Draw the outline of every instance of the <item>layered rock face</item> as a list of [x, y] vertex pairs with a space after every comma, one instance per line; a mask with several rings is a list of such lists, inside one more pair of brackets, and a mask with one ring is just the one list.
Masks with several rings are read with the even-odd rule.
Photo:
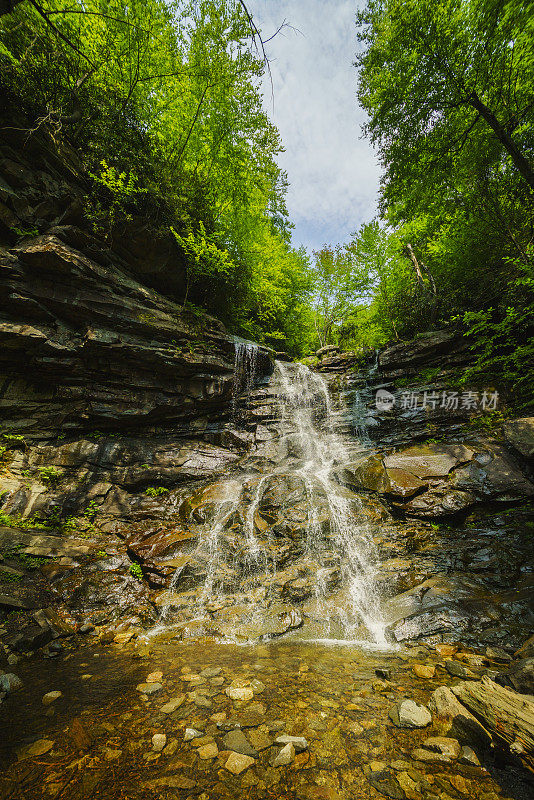
[[83, 221], [84, 176], [74, 156], [43, 133], [28, 140], [4, 141], [1, 154], [2, 281], [0, 287], [1, 458], [0, 485], [2, 510], [0, 606], [26, 614], [26, 628], [8, 631], [9, 646], [24, 653], [80, 625], [95, 626], [104, 638], [131, 636], [160, 620], [182, 637], [268, 638], [281, 635], [387, 638], [519, 644], [534, 623], [531, 605], [533, 561], [531, 526], [533, 420], [508, 420], [502, 428], [478, 424], [483, 393], [491, 404], [492, 387], [456, 388], [458, 374], [472, 358], [464, 338], [448, 328], [361, 358], [327, 349], [319, 366], [322, 378], [295, 365], [274, 366], [267, 350], [242, 344], [236, 370], [235, 343], [216, 319], [184, 310], [177, 300], [183, 289], [184, 267], [171, 239], [153, 239], [142, 219], [128, 224], [111, 242], [97, 238]]
[[[142, 219], [134, 230], [120, 230], [109, 243], [91, 234], [80, 210], [87, 187], [75, 155], [44, 131], [32, 137], [3, 141], [0, 150], [2, 233], [0, 301], [0, 359], [3, 462], [2, 488], [8, 495], [5, 511], [31, 517], [52, 503], [61, 514], [74, 515], [89, 501], [101, 502], [113, 490], [109, 503], [116, 513], [120, 493], [156, 485], [166, 486], [216, 473], [235, 460], [247, 442], [226, 429], [231, 417], [234, 386], [234, 343], [218, 320], [182, 309], [175, 298], [184, 278], [184, 266], [170, 239], [153, 237]], [[260, 351], [258, 371], [273, 369], [266, 351]]]

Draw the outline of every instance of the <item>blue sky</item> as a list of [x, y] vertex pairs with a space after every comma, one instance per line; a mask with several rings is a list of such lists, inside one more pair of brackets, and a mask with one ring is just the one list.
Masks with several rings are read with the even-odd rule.
[[269, 82], [265, 82], [265, 109], [280, 131], [286, 151], [279, 159], [280, 166], [287, 171], [291, 186], [288, 197], [289, 212], [294, 225], [293, 242], [295, 246], [303, 245], [309, 250], [316, 249], [325, 243], [333, 244], [346, 241], [352, 231], [375, 216], [379, 171], [377, 159], [368, 141], [363, 139], [360, 126], [365, 120], [365, 112], [357, 105], [356, 92], [357, 72], [352, 65], [359, 44], [356, 39], [355, 16], [358, 0], [248, 0], [247, 4], [265, 38], [269, 37], [285, 19], [301, 33], [286, 29], [267, 45], [274, 87], [274, 107]]

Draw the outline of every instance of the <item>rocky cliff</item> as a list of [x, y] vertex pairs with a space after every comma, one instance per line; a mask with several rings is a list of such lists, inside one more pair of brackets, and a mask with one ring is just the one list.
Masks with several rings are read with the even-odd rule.
[[[348, 512], [378, 559], [375, 585], [383, 598], [388, 635], [394, 639], [502, 643], [504, 636], [518, 644], [534, 623], [531, 604], [534, 561], [528, 529], [531, 524], [533, 420], [504, 420], [505, 405], [490, 387], [458, 386], [458, 376], [470, 364], [471, 352], [459, 332], [447, 328], [363, 357], [327, 351], [318, 366], [323, 381], [308, 380], [304, 405], [309, 417], [308, 448], [317, 433], [328, 480], [318, 492], [298, 472], [302, 435], [292, 432], [293, 411], [281, 416], [280, 389], [268, 380], [273, 367], [269, 352], [259, 347], [236, 370], [235, 343], [216, 319], [181, 308], [184, 266], [171, 238], [153, 237], [146, 221], [137, 220], [109, 239], [98, 238], [83, 218], [84, 175], [74, 155], [44, 131], [26, 140], [12, 131], [1, 147], [2, 280], [0, 289], [1, 455], [1, 606], [23, 615], [7, 626], [7, 647], [30, 652], [75, 629], [96, 627], [101, 638], [131, 638], [170, 610], [182, 636], [223, 635], [240, 628], [243, 636], [275, 636], [300, 627], [311, 635], [320, 620], [312, 606], [319, 592], [331, 609], [342, 606]], [[203, 603], [201, 625], [190, 620], [207, 588], [216, 585], [225, 598]], [[262, 622], [245, 628], [245, 613], [262, 600]], [[310, 558], [310, 535], [321, 534], [319, 562]], [[269, 557], [264, 564], [253, 548], [256, 537]], [[344, 441], [342, 456], [328, 452], [340, 435]]]

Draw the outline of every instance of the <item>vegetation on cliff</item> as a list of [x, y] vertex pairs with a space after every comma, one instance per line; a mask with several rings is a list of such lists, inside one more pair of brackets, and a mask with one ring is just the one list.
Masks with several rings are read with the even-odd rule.
[[358, 350], [412, 337], [434, 326], [450, 323], [463, 326], [478, 351], [477, 374], [485, 379], [515, 386], [524, 406], [534, 394], [534, 318], [533, 169], [534, 147], [534, 21], [527, 4], [514, 0], [372, 0], [357, 14], [359, 101], [369, 114], [365, 132], [377, 149], [384, 169], [378, 219], [358, 229], [347, 244], [326, 246], [311, 257], [291, 245], [291, 227], [285, 203], [288, 181], [276, 163], [283, 143], [262, 107], [261, 81], [268, 64], [261, 35], [242, 0], [134, 0], [130, 3], [75, 0], [67, 7], [58, 0], [22, 0], [1, 16], [0, 81], [8, 105], [23, 110], [29, 131], [44, 125], [74, 145], [90, 178], [85, 213], [95, 231], [110, 241], [123, 220], [148, 219], [155, 232], [172, 232], [176, 245], [176, 268], [185, 272], [180, 302], [205, 307], [235, 331], [301, 357], [330, 342]]
[[533, 225], [534, 155], [534, 19], [531, 5], [515, 0], [370, 0], [357, 17], [359, 41], [364, 45], [356, 64], [359, 74], [359, 101], [369, 114], [365, 132], [377, 148], [383, 169], [379, 222], [361, 227], [345, 250], [351, 253], [361, 281], [362, 269], [368, 269], [370, 303], [358, 295], [330, 329], [330, 339], [346, 345], [381, 344], [389, 339], [408, 338], [435, 325], [450, 322], [464, 325], [478, 351], [477, 375], [514, 385], [521, 405], [531, 402], [534, 395], [534, 229]]
[[9, 106], [24, 109], [33, 129], [45, 124], [76, 147], [92, 180], [86, 212], [96, 230], [111, 240], [116, 226], [126, 217], [148, 217], [156, 231], [173, 229], [186, 271], [187, 296], [179, 299], [203, 306], [241, 332], [296, 351], [303, 322], [303, 300], [310, 285], [306, 255], [292, 248], [285, 199], [287, 180], [275, 162], [282, 147], [278, 133], [262, 109], [260, 83], [266, 64], [258, 34], [242, 3], [234, 0], [134, 0], [130, 2], [91, 0], [66, 4], [54, 0], [19, 2], [12, 13], [1, 16], [0, 81]]

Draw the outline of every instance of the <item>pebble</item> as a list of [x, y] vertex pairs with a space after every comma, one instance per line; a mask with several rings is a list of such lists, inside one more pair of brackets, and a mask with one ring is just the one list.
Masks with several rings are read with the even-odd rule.
[[224, 766], [230, 772], [235, 775], [239, 775], [255, 763], [254, 758], [234, 752], [231, 752], [229, 757]]
[[16, 674], [12, 673], [6, 673], [0, 676], [0, 691], [7, 692], [13, 692], [18, 690], [23, 687], [23, 682]]
[[284, 745], [290, 744], [294, 747], [296, 752], [299, 753], [307, 749], [308, 748], [308, 744], [307, 740], [303, 737], [292, 736], [288, 735], [281, 735], [276, 738], [275, 743], [277, 745]]
[[226, 695], [232, 700], [243, 701], [252, 700], [254, 696], [254, 693], [252, 689], [248, 687], [238, 688], [240, 687], [228, 687], [225, 691]]
[[177, 710], [183, 703], [185, 699], [185, 695], [181, 695], [168, 701], [165, 705], [160, 708], [160, 711], [165, 714], [170, 714]]
[[203, 736], [203, 733], [198, 731], [198, 730], [191, 728], [186, 728], [184, 735], [184, 741], [187, 742], [192, 740]]
[[198, 754], [201, 759], [206, 760], [215, 758], [218, 754], [218, 749], [217, 744], [213, 742], [202, 746], [197, 750]]
[[146, 683], [160, 683], [162, 678], [163, 678], [163, 673], [160, 671], [156, 671], [149, 674], [146, 679]]
[[403, 699], [390, 709], [389, 716], [394, 725], [398, 727], [409, 728], [422, 728], [428, 726], [432, 720], [432, 716], [426, 707], [408, 699]]
[[165, 734], [157, 733], [152, 736], [152, 750], [155, 752], [161, 752], [164, 748], [167, 742], [167, 738]]
[[138, 691], [147, 695], [151, 695], [156, 693], [162, 689], [163, 687], [161, 683], [153, 682], [155, 683], [141, 683], [136, 687], [137, 691]]
[[238, 729], [231, 731], [224, 736], [222, 741], [225, 749], [255, 758], [258, 754], [256, 750], [251, 745], [241, 730]]
[[413, 666], [413, 671], [417, 677], [425, 679], [429, 679], [435, 676], [435, 666], [430, 665], [417, 664]]
[[42, 699], [42, 704], [46, 706], [50, 705], [63, 696], [61, 691], [52, 691], [45, 694]]
[[272, 762], [272, 766], [275, 767], [286, 766], [292, 763], [295, 759], [295, 748], [292, 743], [289, 742], [281, 749]]

